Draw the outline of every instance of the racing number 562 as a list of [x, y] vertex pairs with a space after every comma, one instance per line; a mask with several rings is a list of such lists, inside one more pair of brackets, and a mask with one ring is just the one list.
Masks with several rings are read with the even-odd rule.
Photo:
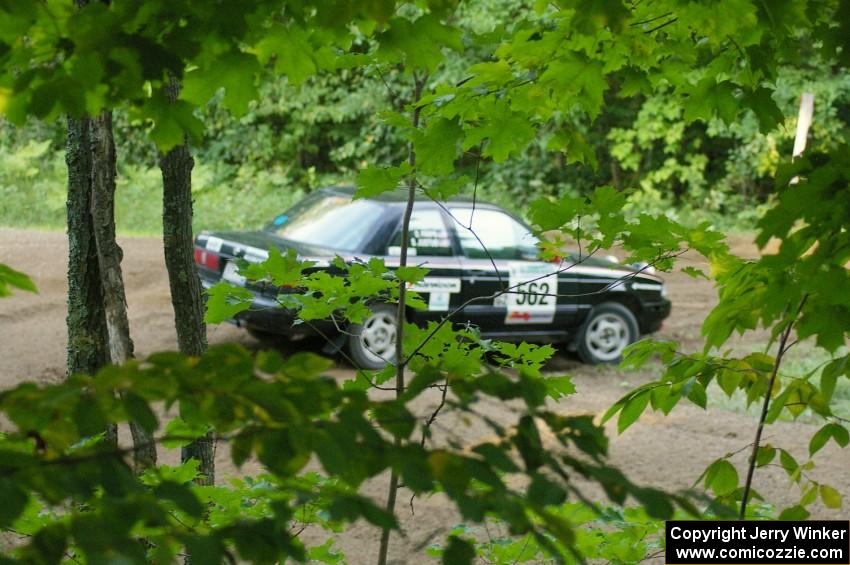
[[550, 287], [549, 282], [532, 282], [521, 285], [517, 288], [519, 294], [516, 300], [516, 305], [543, 306], [550, 304], [548, 301], [549, 297]]

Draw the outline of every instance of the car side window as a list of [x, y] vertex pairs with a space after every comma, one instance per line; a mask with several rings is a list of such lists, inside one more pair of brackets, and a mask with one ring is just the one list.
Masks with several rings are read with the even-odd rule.
[[[427, 256], [453, 256], [451, 238], [440, 211], [436, 209], [423, 209], [421, 210], [414, 210], [411, 216], [409, 231], [409, 254]], [[389, 244], [388, 255], [400, 255], [401, 233], [400, 227]]]
[[[498, 210], [480, 209], [473, 210], [469, 207], [457, 207], [449, 209], [459, 224], [456, 228], [464, 256], [477, 259], [485, 259], [534, 260], [537, 256], [537, 239], [521, 224], [507, 214]], [[466, 229], [470, 224], [470, 217], [472, 230]]]

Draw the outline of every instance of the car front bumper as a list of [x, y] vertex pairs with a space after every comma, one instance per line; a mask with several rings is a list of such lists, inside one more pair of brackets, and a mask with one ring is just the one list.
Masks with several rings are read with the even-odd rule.
[[671, 314], [672, 305], [670, 301], [666, 299], [655, 302], [642, 304], [641, 313], [639, 322], [641, 333], [645, 334], [652, 333], [660, 329], [664, 320]]

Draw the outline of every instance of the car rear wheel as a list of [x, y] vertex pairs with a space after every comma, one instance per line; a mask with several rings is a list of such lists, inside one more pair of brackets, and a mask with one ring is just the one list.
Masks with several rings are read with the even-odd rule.
[[350, 329], [350, 335], [348, 339], [348, 347], [352, 360], [361, 368], [374, 370], [383, 368], [388, 364], [394, 363], [395, 359], [396, 328], [397, 310], [395, 306], [384, 304], [379, 304], [371, 307], [372, 313], [362, 324], [351, 324]]
[[581, 359], [587, 364], [611, 364], [620, 362], [625, 348], [639, 338], [639, 331], [637, 321], [633, 313], [626, 307], [621, 304], [612, 302], [606, 302], [593, 308], [579, 332], [576, 341], [577, 350]]

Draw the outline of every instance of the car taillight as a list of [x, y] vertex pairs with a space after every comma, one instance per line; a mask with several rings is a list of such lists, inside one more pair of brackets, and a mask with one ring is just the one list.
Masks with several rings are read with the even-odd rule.
[[196, 246], [194, 249], [194, 259], [196, 264], [200, 265], [212, 270], [220, 270], [220, 256], [201, 247]]

